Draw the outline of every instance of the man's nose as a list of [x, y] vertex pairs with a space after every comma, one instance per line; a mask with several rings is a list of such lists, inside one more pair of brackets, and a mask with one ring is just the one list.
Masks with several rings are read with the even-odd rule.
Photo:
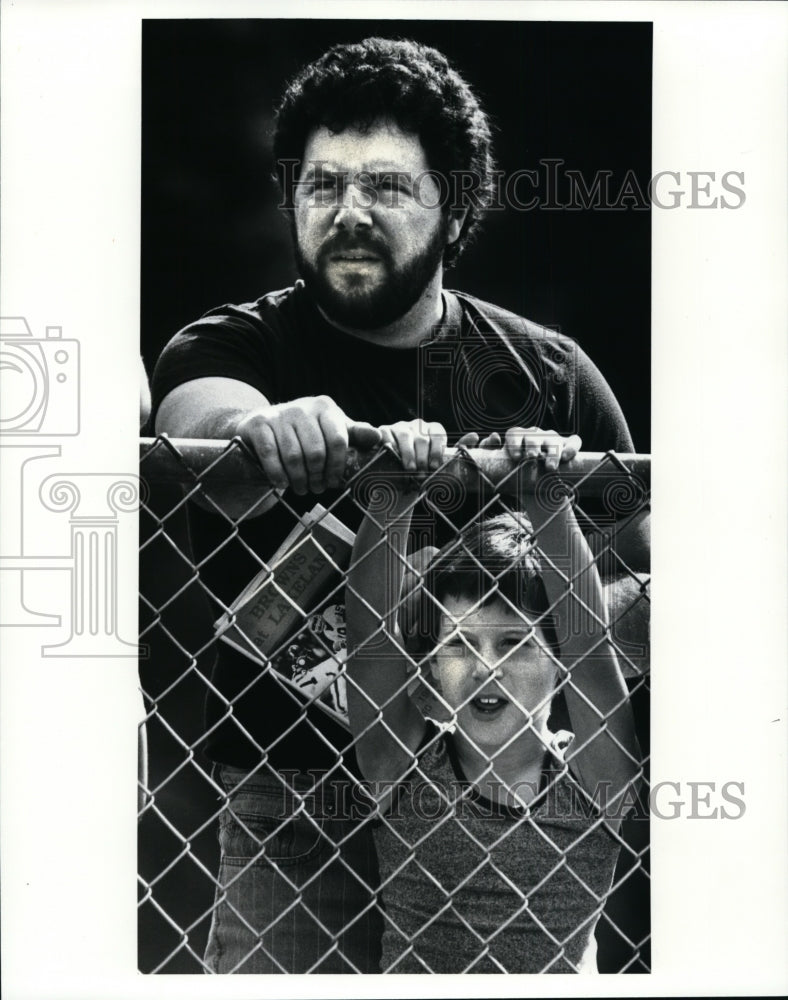
[[371, 191], [367, 188], [363, 188], [352, 182], [347, 182], [337, 191], [338, 207], [333, 223], [339, 228], [352, 231], [358, 228], [371, 228], [373, 222], [371, 212]]

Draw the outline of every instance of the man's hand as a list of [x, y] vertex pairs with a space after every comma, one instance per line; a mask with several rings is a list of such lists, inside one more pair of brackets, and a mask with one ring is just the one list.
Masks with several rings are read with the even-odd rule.
[[442, 424], [435, 422], [427, 422], [417, 418], [410, 421], [401, 421], [391, 425], [380, 426], [383, 443], [393, 446], [399, 453], [404, 470], [411, 472], [427, 472], [437, 470], [443, 462], [447, 439], [447, 434]]
[[291, 486], [296, 494], [321, 493], [326, 489], [340, 487], [343, 477], [348, 446], [352, 445], [360, 449], [373, 448], [381, 443], [382, 433], [369, 424], [356, 422], [347, 417], [337, 404], [327, 396], [305, 397], [286, 403], [265, 406], [252, 410], [237, 424], [237, 433], [255, 452], [271, 484], [279, 490]]
[[582, 443], [580, 437], [576, 435], [564, 437], [553, 431], [545, 431], [534, 427], [530, 428], [512, 427], [505, 434], [505, 445], [498, 433], [494, 432], [482, 439], [477, 432], [468, 432], [456, 444], [467, 448], [496, 449], [504, 446], [509, 457], [517, 462], [525, 458], [536, 458], [545, 457], [545, 468], [554, 470], [558, 468], [559, 463], [571, 461], [580, 449]]
[[505, 434], [505, 449], [510, 458], [515, 461], [545, 457], [545, 469], [557, 470], [559, 463], [571, 461], [581, 448], [582, 442], [578, 435], [561, 436], [556, 431], [544, 431], [535, 427], [526, 428], [512, 427]]
[[502, 447], [502, 441], [500, 435], [495, 431], [481, 440], [479, 433], [473, 432], [468, 432], [461, 437], [457, 442], [457, 447], [462, 447], [470, 449], [474, 449], [478, 448], [483, 449], [494, 450]]

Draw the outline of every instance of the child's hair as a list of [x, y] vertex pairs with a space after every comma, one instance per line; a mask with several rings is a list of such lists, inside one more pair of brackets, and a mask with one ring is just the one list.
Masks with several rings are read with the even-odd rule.
[[558, 657], [559, 651], [554, 619], [548, 612], [549, 604], [541, 575], [542, 570], [530, 521], [521, 513], [507, 513], [473, 522], [437, 554], [427, 568], [419, 602], [419, 620], [414, 631], [412, 649], [419, 658], [427, 657], [437, 646], [442, 610], [446, 597], [467, 599], [482, 606], [500, 598], [525, 614], [534, 625], [540, 627], [551, 650]]

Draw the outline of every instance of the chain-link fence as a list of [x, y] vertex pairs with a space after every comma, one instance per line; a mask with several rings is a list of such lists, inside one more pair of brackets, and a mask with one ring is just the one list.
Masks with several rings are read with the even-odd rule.
[[[392, 454], [350, 455], [343, 488], [323, 497], [299, 498], [270, 491], [257, 464], [241, 443], [158, 440], [142, 441], [141, 474], [150, 491], [141, 513], [141, 639], [149, 653], [141, 663], [149, 769], [141, 781], [139, 965], [143, 972], [361, 971], [494, 972], [649, 971], [648, 776], [649, 714], [648, 621], [648, 545], [642, 527], [649, 503], [650, 457], [584, 454], [552, 473], [540, 462], [513, 463], [503, 451], [448, 449], [444, 466], [419, 481], [404, 476]], [[380, 669], [403, 674], [380, 698], [347, 654], [347, 630], [380, 657]], [[584, 566], [568, 542], [560, 552], [547, 539], [567, 493], [589, 546]], [[436, 568], [453, 559], [453, 570], [472, 567], [476, 590], [458, 618], [456, 593], [435, 592]], [[492, 563], [469, 542], [491, 523], [520, 535], [521, 548]], [[582, 778], [625, 761], [629, 782], [612, 810]], [[543, 598], [542, 608], [506, 583], [516, 561], [533, 567]], [[612, 697], [593, 694], [583, 677], [610, 669], [611, 649], [622, 688]], [[392, 533], [394, 497], [405, 492], [409, 542], [399, 555]], [[538, 698], [509, 675], [544, 668], [553, 680]], [[514, 757], [529, 741], [542, 741], [540, 773], [527, 775]], [[365, 514], [381, 533], [363, 555], [354, 536]], [[375, 754], [359, 752], [377, 733], [387, 767], [360, 770]], [[569, 670], [564, 661], [585, 628], [586, 645]], [[389, 616], [366, 593], [388, 589]], [[449, 673], [436, 666], [452, 639], [455, 645]], [[467, 679], [461, 694], [450, 693], [453, 676]], [[568, 742], [579, 721], [586, 744]], [[254, 801], [269, 798], [262, 820]], [[469, 775], [469, 759], [486, 764]], [[351, 617], [370, 615], [366, 628]]]

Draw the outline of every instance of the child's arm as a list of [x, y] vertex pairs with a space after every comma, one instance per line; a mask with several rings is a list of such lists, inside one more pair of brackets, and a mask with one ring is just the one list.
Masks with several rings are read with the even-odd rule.
[[562, 666], [570, 673], [563, 688], [575, 738], [567, 757], [569, 765], [585, 789], [611, 818], [622, 817], [627, 798], [632, 798], [641, 772], [641, 759], [628, 692], [608, 637], [604, 592], [589, 546], [578, 525], [571, 504], [567, 498], [557, 512], [547, 512], [531, 499], [526, 505], [534, 527], [543, 567], [543, 579], [548, 599], [556, 619]]
[[[422, 742], [426, 729], [425, 720], [407, 694], [409, 658], [405, 652], [398, 620], [403, 581], [407, 567], [405, 556], [412, 511], [418, 495], [403, 493], [396, 477], [381, 482], [382, 489], [392, 489], [394, 496], [384, 513], [367, 513], [356, 537], [346, 590], [348, 657], [346, 669], [349, 718], [351, 730], [355, 738], [359, 766], [366, 779], [377, 782], [395, 782], [402, 778], [414, 760], [414, 752]], [[414, 421], [408, 432], [393, 435], [406, 469], [425, 471], [440, 464], [445, 440], [436, 435], [432, 443], [429, 435], [413, 435]]]

